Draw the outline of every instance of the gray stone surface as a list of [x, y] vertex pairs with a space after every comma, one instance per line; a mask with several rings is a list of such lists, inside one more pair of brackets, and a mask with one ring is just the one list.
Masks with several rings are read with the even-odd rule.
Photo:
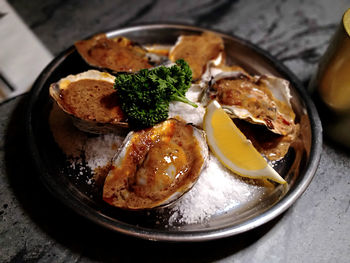
[[11, 0], [10, 2], [23, 19], [50, 50], [56, 54], [77, 40], [99, 32], [103, 32], [125, 26], [137, 24], [160, 22], [170, 22], [190, 24], [218, 30], [237, 35], [254, 43], [267, 50], [284, 63], [303, 81], [307, 81], [318, 59], [325, 49], [331, 36], [339, 22], [343, 13], [350, 5], [350, 0], [339, 0], [335, 1], [325, 0], [264, 0], [260, 1], [252, 0], [201, 0], [157, 1], [153, 0], [103, 1], [96, 0], [86, 1], [62, 1], [58, 0], [44, 1]]
[[[172, 244], [144, 241], [110, 232], [83, 219], [54, 199], [37, 180], [32, 166], [27, 157], [23, 118], [27, 96], [21, 96], [0, 105], [0, 262], [202, 262], [349, 262], [350, 248], [350, 150], [341, 149], [325, 139], [320, 164], [314, 179], [307, 190], [296, 203], [281, 216], [269, 223], [250, 232], [233, 237], [215, 241], [191, 244]], [[15, 0], [9, 2], [44, 44], [55, 54], [69, 46], [76, 40], [95, 33], [132, 24], [165, 21], [192, 24], [235, 34], [257, 44], [279, 59], [288, 67], [306, 84], [338, 23], [343, 12], [350, 7], [350, 1], [311, 0], [307, 1], [218, 1], [105, 1], [36, 1]]]

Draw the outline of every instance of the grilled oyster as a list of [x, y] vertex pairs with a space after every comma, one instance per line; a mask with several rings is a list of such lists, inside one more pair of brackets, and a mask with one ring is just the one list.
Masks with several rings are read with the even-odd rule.
[[62, 79], [56, 83], [51, 84], [49, 91], [51, 96], [56, 102], [61, 109], [71, 117], [75, 126], [81, 130], [86, 132], [100, 134], [98, 133], [116, 132], [120, 131], [124, 133], [129, 124], [126, 122], [126, 118], [118, 104], [118, 100], [114, 88], [113, 89], [115, 77], [107, 73], [94, 70], [90, 70], [76, 75], [70, 75]]
[[208, 159], [208, 148], [205, 137], [204, 132], [198, 129], [193, 126], [176, 119], [169, 119], [151, 128], [129, 133], [124, 142], [119, 152], [114, 158], [112, 162], [112, 168], [107, 176], [105, 180], [103, 191], [103, 199], [108, 203], [117, 207], [134, 210], [141, 209], [147, 209], [167, 205], [176, 200], [192, 187], [198, 178]]
[[291, 97], [289, 87], [289, 82], [283, 79], [268, 75], [256, 76], [251, 76], [241, 68], [236, 66], [230, 67], [217, 67], [211, 70], [211, 78], [203, 100], [205, 101], [216, 98], [222, 106], [232, 118], [244, 119], [255, 124], [260, 124], [264, 125], [271, 131], [276, 134], [285, 135], [292, 133], [295, 126], [294, 122], [295, 114], [291, 106], [290, 101]]
[[299, 132], [299, 125], [294, 122], [295, 115], [290, 102], [291, 96], [289, 88], [289, 82], [283, 79], [272, 76], [265, 75], [261, 76], [251, 76], [245, 70], [238, 66], [228, 66], [221, 64], [211, 63], [203, 76], [200, 84], [203, 89], [201, 101], [204, 105], [208, 104], [210, 100], [215, 99], [221, 104], [223, 109], [228, 113], [243, 133], [250, 139], [257, 150], [271, 160], [278, 160], [284, 157], [290, 146], [297, 136]]
[[90, 65], [102, 69], [108, 69], [114, 72], [135, 72], [145, 68], [151, 68], [152, 66], [149, 62], [148, 58], [146, 55], [147, 51], [139, 45], [124, 37], [109, 38], [104, 34], [99, 34], [87, 40], [82, 40], [75, 43], [75, 47], [84, 60]]
[[220, 56], [221, 56], [224, 50], [224, 46], [223, 39], [219, 35], [209, 32], [205, 32], [200, 35], [183, 35], [179, 37], [176, 43], [169, 52], [169, 56], [170, 60], [174, 62], [178, 59], [182, 58], [189, 64], [193, 74], [193, 80], [198, 80], [202, 75], [205, 72], [207, 63], [211, 60], [214, 60]]

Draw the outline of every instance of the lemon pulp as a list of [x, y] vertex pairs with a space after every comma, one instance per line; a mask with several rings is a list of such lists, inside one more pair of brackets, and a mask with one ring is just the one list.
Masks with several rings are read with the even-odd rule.
[[266, 164], [263, 158], [256, 158], [260, 154], [256, 152], [256, 149], [251, 147], [251, 144], [239, 130], [227, 114], [220, 112], [224, 110], [221, 108], [214, 112], [211, 121], [211, 125], [214, 127], [213, 132], [215, 143], [221, 150], [226, 157], [231, 160], [236, 160], [235, 163], [240, 167], [244, 169], [251, 170], [255, 170], [264, 168]]
[[220, 161], [224, 165], [233, 172], [242, 176], [258, 179], [270, 179], [279, 183], [283, 184], [287, 182], [270, 166], [262, 156], [254, 147], [252, 144], [236, 126], [234, 123], [221, 107], [217, 101], [213, 100], [208, 106], [204, 118], [204, 128], [207, 134], [208, 145], [213, 153]]

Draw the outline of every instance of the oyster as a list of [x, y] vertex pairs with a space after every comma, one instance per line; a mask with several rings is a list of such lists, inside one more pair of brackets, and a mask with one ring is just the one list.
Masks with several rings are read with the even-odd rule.
[[112, 168], [109, 172], [105, 180], [103, 191], [103, 198], [107, 203], [120, 208], [135, 210], [140, 209], [147, 209], [167, 205], [176, 200], [192, 187], [195, 183], [205, 165], [209, 155], [204, 132], [191, 125], [176, 119], [169, 119], [153, 127], [129, 133], [119, 151], [112, 161]]
[[217, 100], [234, 121], [241, 131], [250, 139], [257, 150], [270, 160], [278, 160], [284, 157], [293, 142], [299, 133], [299, 125], [294, 122], [295, 114], [290, 103], [291, 97], [289, 86], [289, 82], [283, 79], [272, 76], [265, 75], [261, 76], [251, 76], [245, 70], [238, 66], [229, 66], [211, 61], [199, 84], [203, 90], [201, 97], [202, 104], [206, 105], [213, 99]]
[[225, 67], [211, 69], [211, 78], [203, 100], [216, 99], [232, 118], [244, 119], [255, 124], [265, 125], [268, 129], [274, 133], [281, 135], [286, 135], [292, 133], [295, 128], [294, 120], [295, 114], [290, 103], [291, 96], [289, 88], [289, 82], [283, 79], [268, 75], [256, 76], [251, 76], [241, 68], [236, 66], [232, 67], [223, 66]]
[[116, 132], [120, 131], [124, 133], [128, 125], [126, 118], [119, 105], [114, 87], [113, 89], [115, 77], [105, 72], [101, 72], [96, 70], [91, 70], [75, 75], [70, 75], [50, 85], [49, 93], [61, 109], [71, 117], [75, 126], [81, 130], [86, 132], [100, 134], [98, 133]]
[[145, 68], [150, 68], [152, 67], [147, 56], [146, 57], [147, 52], [144, 48], [128, 39], [124, 37], [109, 38], [104, 34], [99, 34], [87, 40], [82, 40], [75, 43], [75, 47], [84, 60], [90, 65], [102, 69], [109, 69], [115, 72], [135, 72]]
[[209, 32], [205, 32], [200, 35], [183, 35], [179, 37], [176, 43], [169, 52], [169, 56], [170, 60], [174, 62], [178, 59], [182, 58], [189, 64], [193, 74], [193, 80], [198, 80], [202, 75], [205, 72], [207, 64], [210, 60], [214, 60], [220, 56], [224, 56], [222, 54], [224, 50], [224, 44], [223, 40], [219, 35]]

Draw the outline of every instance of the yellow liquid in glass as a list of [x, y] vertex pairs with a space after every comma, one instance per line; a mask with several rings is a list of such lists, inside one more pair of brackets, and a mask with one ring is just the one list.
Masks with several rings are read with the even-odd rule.
[[350, 37], [349, 33], [350, 29], [350, 9], [344, 14], [343, 21], [343, 26], [338, 33], [337, 37], [331, 47], [331, 57], [323, 73], [320, 83], [320, 94], [324, 102], [329, 106], [335, 110], [346, 111], [350, 109]]

